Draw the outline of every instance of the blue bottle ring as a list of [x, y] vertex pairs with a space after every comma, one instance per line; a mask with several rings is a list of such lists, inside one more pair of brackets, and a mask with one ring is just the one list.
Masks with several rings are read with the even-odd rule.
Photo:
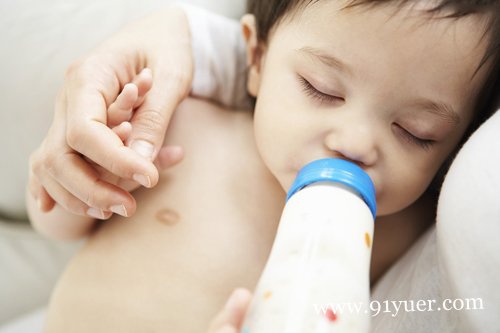
[[362, 198], [368, 206], [374, 218], [376, 217], [376, 200], [374, 184], [368, 174], [362, 168], [351, 162], [342, 159], [334, 158], [327, 158], [314, 161], [306, 165], [300, 170], [287, 195], [287, 202], [296, 192], [313, 183], [328, 181], [340, 183], [350, 187], [360, 194]]

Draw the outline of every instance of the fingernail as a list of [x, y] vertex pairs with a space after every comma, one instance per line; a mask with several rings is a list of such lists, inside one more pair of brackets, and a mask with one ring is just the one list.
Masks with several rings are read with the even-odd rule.
[[110, 212], [105, 212], [104, 214], [104, 218], [102, 219], [106, 220], [110, 219], [112, 217], [112, 213]]
[[110, 207], [110, 210], [114, 213], [118, 214], [125, 217], [129, 217], [128, 216], [125, 206], [122, 204], [118, 205], [114, 205]]
[[104, 214], [103, 210], [96, 208], [90, 207], [87, 211], [87, 215], [88, 215], [95, 218], [100, 219], [104, 219]]
[[40, 198], [37, 198], [36, 200], [37, 206], [39, 210], [42, 210], [42, 203]]
[[142, 140], [134, 140], [130, 146], [130, 148], [140, 155], [151, 160], [153, 156], [154, 148], [152, 144], [146, 141]]
[[133, 177], [134, 180], [143, 186], [148, 188], [151, 187], [151, 181], [149, 176], [140, 174], [134, 174]]

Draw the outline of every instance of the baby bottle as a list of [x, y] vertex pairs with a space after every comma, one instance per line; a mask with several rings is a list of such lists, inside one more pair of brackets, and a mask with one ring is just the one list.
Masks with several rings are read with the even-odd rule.
[[288, 192], [286, 205], [282, 214], [273, 246], [268, 260], [257, 286], [251, 303], [244, 320], [241, 333], [308, 333], [331, 332], [369, 332], [369, 305], [370, 289], [369, 272], [376, 203], [374, 186], [368, 174], [355, 164], [341, 159], [326, 158], [312, 162], [302, 168]]

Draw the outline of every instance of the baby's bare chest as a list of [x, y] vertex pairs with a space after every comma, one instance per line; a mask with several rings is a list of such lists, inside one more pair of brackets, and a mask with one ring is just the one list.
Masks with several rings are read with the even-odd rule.
[[[279, 218], [280, 208], [274, 213], [264, 208], [268, 203], [261, 199], [260, 206], [246, 206], [228, 190], [215, 187], [213, 191], [200, 190], [194, 185], [188, 185], [174, 182], [166, 186], [159, 184], [155, 189], [140, 191], [135, 195], [140, 204], [135, 215], [128, 219], [118, 217], [103, 223], [80, 252], [72, 261], [60, 282], [52, 306], [54, 311], [61, 312], [67, 320], [77, 323], [85, 318], [96, 317], [100, 313], [107, 313], [105, 321], [94, 322], [93, 332], [106, 332], [111, 330], [125, 332], [141, 331], [146, 328], [153, 332], [202, 332], [206, 330], [209, 321], [222, 306], [232, 290], [237, 287], [254, 288], [269, 254]], [[125, 327], [116, 328], [117, 323], [123, 323]], [[206, 182], [216, 182], [216, 179], [205, 179]], [[191, 178], [196, 178], [196, 173], [191, 173]], [[67, 304], [78, 304], [76, 308]], [[119, 312], [109, 311], [119, 308]]]
[[240, 276], [243, 270], [251, 277], [246, 281], [239, 281], [246, 284], [257, 277], [269, 254], [279, 220], [282, 207], [280, 198], [273, 198], [263, 193], [258, 193], [259, 187], [255, 182], [236, 182], [230, 172], [220, 174], [206, 173], [203, 167], [190, 167], [185, 169], [181, 168], [163, 174], [161, 182], [152, 190], [144, 189], [135, 194], [138, 204], [136, 214], [130, 219], [117, 218], [98, 231], [93, 242], [98, 242], [100, 238], [105, 243], [128, 243], [131, 250], [145, 258], [138, 262], [151, 261], [151, 266], [168, 271], [174, 270], [188, 275], [197, 276], [206, 284], [217, 284], [223, 279], [229, 279], [233, 276]]
[[[231, 114], [220, 116], [216, 110], [197, 110], [198, 104], [192, 104], [193, 109], [184, 109], [180, 116], [173, 119], [172, 128], [167, 131], [166, 143], [182, 145], [185, 151], [185, 158], [180, 164], [161, 173], [160, 182], [152, 189], [141, 189], [133, 193], [137, 203], [137, 210], [132, 218], [115, 217], [102, 223], [79, 254], [73, 259], [60, 282], [51, 307], [68, 321], [76, 325], [87, 318], [107, 314], [91, 328], [93, 332], [135, 332], [139, 331], [164, 332], [205, 332], [209, 321], [222, 306], [232, 290], [238, 286], [253, 289], [268, 257], [284, 203], [284, 192], [263, 166], [250, 139], [252, 134], [247, 120]], [[214, 112], [215, 121], [211, 122], [204, 112]], [[120, 308], [118, 312], [108, 310]]]
[[[222, 306], [232, 290], [237, 287], [254, 288], [269, 254], [282, 210], [284, 193], [278, 191], [270, 192], [265, 182], [261, 183], [259, 179], [245, 180], [239, 172], [227, 167], [229, 161], [221, 162], [221, 157], [213, 157], [208, 165], [186, 156], [186, 161], [161, 174], [160, 182], [154, 189], [141, 189], [134, 193], [138, 206], [134, 216], [126, 219], [117, 217], [105, 222], [97, 229], [81, 252], [73, 259], [59, 286], [59, 309], [68, 309], [67, 304], [79, 303], [79, 308], [63, 315], [73, 321], [107, 311], [111, 308], [120, 308], [119, 318], [128, 318], [126, 327], [134, 327], [140, 330], [155, 324], [150, 331], [201, 332], [205, 331], [209, 321]], [[95, 332], [116, 329], [116, 322], [122, 322], [109, 313], [109, 325], [103, 322], [96, 323]], [[136, 313], [147, 313], [147, 317], [134, 318]]]

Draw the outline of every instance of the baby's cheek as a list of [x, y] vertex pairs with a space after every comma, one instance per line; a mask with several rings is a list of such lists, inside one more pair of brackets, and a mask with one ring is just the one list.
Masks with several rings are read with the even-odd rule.
[[405, 184], [405, 186], [399, 186], [399, 184], [388, 184], [388, 186], [384, 186], [384, 189], [377, 193], [377, 216], [381, 216], [393, 214], [398, 212], [404, 209], [409, 206], [418, 199], [419, 196], [424, 192], [425, 188], [421, 189], [416, 187], [411, 184]]

